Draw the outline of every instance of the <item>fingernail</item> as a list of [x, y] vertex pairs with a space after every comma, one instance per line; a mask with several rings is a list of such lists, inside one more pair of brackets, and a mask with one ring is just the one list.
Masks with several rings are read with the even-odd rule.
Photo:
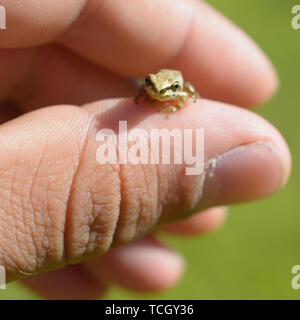
[[208, 161], [206, 167], [202, 198], [204, 205], [217, 205], [234, 203], [254, 200], [268, 196], [274, 193], [282, 186], [284, 178], [283, 169], [280, 158], [272, 144], [267, 142], [257, 142], [237, 147], [219, 156]]

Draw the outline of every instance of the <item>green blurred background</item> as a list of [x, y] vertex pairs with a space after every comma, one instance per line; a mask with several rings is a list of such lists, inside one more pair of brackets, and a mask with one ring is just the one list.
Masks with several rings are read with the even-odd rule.
[[[286, 139], [291, 149], [294, 165], [291, 178], [287, 186], [269, 199], [244, 205], [231, 206], [226, 224], [217, 232], [203, 238], [180, 238], [163, 236], [163, 241], [183, 254], [187, 261], [187, 270], [181, 282], [174, 288], [160, 294], [137, 294], [117, 288], [111, 289], [106, 298], [111, 299], [296, 299], [300, 298], [300, 292], [291, 288], [291, 267], [300, 263], [300, 212], [296, 202], [300, 187], [300, 168], [295, 165], [300, 162], [300, 31], [291, 28], [292, 7], [300, 2], [287, 0], [210, 0], [209, 2], [247, 32], [263, 49], [271, 59], [276, 67], [280, 76], [281, 86], [279, 93], [257, 112], [276, 126]], [[17, 283], [10, 283], [5, 290], [0, 290], [0, 299], [40, 299], [35, 294]]]

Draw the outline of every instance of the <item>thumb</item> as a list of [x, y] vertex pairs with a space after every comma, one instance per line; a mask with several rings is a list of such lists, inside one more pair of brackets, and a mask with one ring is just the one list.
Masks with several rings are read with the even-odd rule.
[[[286, 181], [289, 171], [290, 161], [288, 149], [280, 134], [267, 122], [246, 110], [204, 100], [189, 105], [168, 118], [145, 105], [135, 105], [132, 98], [100, 101], [81, 108], [73, 106], [55, 106], [32, 112], [0, 126], [0, 264], [6, 268], [8, 281], [24, 277], [24, 273], [33, 274], [61, 267], [69, 263], [74, 263], [105, 252], [113, 245], [124, 243], [142, 235], [158, 224], [182, 218], [206, 207], [234, 202], [251, 200], [271, 194]], [[197, 176], [185, 176], [185, 165], [121, 164], [117, 163], [99, 164], [96, 157], [98, 148], [97, 133], [102, 128], [116, 129], [120, 119], [127, 121], [129, 130], [138, 127], [147, 130], [154, 128], [205, 129], [205, 158], [208, 164], [212, 158], [214, 170]]]

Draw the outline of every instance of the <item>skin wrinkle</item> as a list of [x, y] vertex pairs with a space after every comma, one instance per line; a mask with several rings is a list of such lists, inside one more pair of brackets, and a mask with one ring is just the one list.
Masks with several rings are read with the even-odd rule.
[[[134, 187], [133, 192], [137, 194], [136, 195], [133, 200], [135, 213], [134, 218], [135, 216], [135, 222], [132, 226], [132, 233], [133, 231], [132, 237], [129, 241], [133, 240], [137, 235], [137, 231], [139, 227], [139, 221], [141, 218], [142, 213], [141, 213], [143, 209], [142, 200], [143, 199], [142, 194], [144, 188], [141, 186], [139, 186], [135, 188]], [[127, 215], [130, 214], [128, 210], [125, 210], [126, 213], [125, 214], [127, 213]], [[140, 179], [140, 175], [138, 172], [138, 176]], [[125, 189], [130, 190], [128, 187]]]
[[156, 171], [157, 189], [157, 207], [156, 211], [157, 217], [162, 215], [161, 214], [163, 209], [163, 205], [162, 196], [161, 198], [162, 193], [161, 190], [162, 190], [161, 186], [162, 184], [162, 180], [159, 172], [160, 172], [159, 164], [155, 164]]
[[[14, 192], [14, 184], [15, 180], [14, 177], [16, 176], [17, 164], [17, 158], [14, 159], [13, 167], [13, 171], [11, 179], [10, 177], [11, 182], [10, 187], [11, 192], [9, 193], [10, 195], [9, 204], [13, 205], [12, 199], [14, 198], [15, 200], [17, 194], [18, 193]], [[16, 241], [17, 243], [17, 232], [15, 235]], [[16, 229], [15, 226], [15, 220], [13, 220], [14, 222], [14, 229]], [[10, 258], [12, 259], [10, 260], [16, 260], [14, 259]], [[14, 210], [11, 211], [14, 212]], [[7, 255], [6, 255], [7, 257], [9, 256]], [[16, 264], [15, 261], [14, 264]], [[15, 195], [14, 197], [12, 196]], [[18, 247], [17, 250], [19, 249]]]
[[[99, 239], [100, 239], [101, 242], [102, 237], [101, 232], [105, 231], [106, 228], [110, 228], [114, 224], [110, 222], [106, 223], [102, 223], [97, 220], [101, 215], [101, 209], [105, 208], [106, 203], [96, 204], [96, 199], [94, 199], [94, 192], [89, 192], [90, 196], [91, 194], [92, 208], [90, 218], [92, 221], [88, 224], [89, 230], [89, 239], [87, 245], [87, 249], [85, 253], [83, 254], [89, 254], [89, 252], [97, 252]], [[115, 230], [115, 223], [113, 227]], [[112, 240], [109, 246], [110, 247], [112, 242]], [[97, 207], [101, 208], [97, 210]], [[89, 184], [92, 185], [92, 183]], [[96, 212], [99, 211], [98, 213]], [[118, 214], [119, 216], [119, 211]]]
[[203, 195], [203, 191], [206, 175], [205, 168], [200, 178], [198, 183], [198, 187], [197, 190], [199, 190], [197, 194], [196, 192], [196, 196], [194, 201], [192, 207], [196, 207], [197, 203], [199, 203], [201, 200]]
[[63, 261], [65, 261], [68, 263], [69, 258], [69, 254], [68, 249], [69, 244], [68, 238], [69, 232], [70, 227], [69, 222], [72, 217], [71, 216], [71, 212], [70, 208], [71, 198], [72, 192], [74, 188], [74, 184], [80, 168], [82, 156], [84, 153], [86, 149], [88, 141], [88, 133], [89, 131], [95, 123], [96, 120], [95, 117], [91, 117], [89, 124], [88, 124], [84, 133], [83, 142], [80, 149], [77, 164], [73, 175], [68, 194], [67, 201], [65, 218], [64, 237], [64, 244]]
[[[44, 237], [48, 236], [47, 237], [48, 244], [44, 247], [47, 259], [47, 261], [51, 261], [51, 255], [53, 259], [53, 251], [49, 250], [48, 247], [49, 243], [54, 243], [54, 248], [55, 252], [57, 252], [61, 243], [57, 243], [55, 235], [57, 231], [61, 232], [54, 222], [55, 218], [55, 216], [53, 220], [53, 216], [51, 214], [48, 214], [48, 218], [49, 220], [48, 224], [50, 225], [52, 231], [53, 231], [51, 236], [51, 234], [47, 235], [47, 229]], [[47, 184], [46, 188], [47, 192], [47, 200], [49, 199], [49, 190], [52, 191], [51, 188], [51, 184], [50, 186], [48, 181]], [[50, 202], [51, 201], [46, 201], [46, 211], [49, 213], [51, 212], [50, 203]], [[62, 260], [63, 262], [63, 255], [58, 256], [60, 257], [55, 257], [55, 261], [59, 260], [60, 264]], [[55, 197], [54, 200], [59, 201], [63, 204], [60, 200], [59, 198]], [[44, 238], [42, 243], [45, 243]], [[52, 203], [53, 202], [53, 198], [51, 198]]]
[[[169, 189], [170, 191], [170, 184], [168, 179], [170, 178], [171, 181], [171, 176], [169, 176], [169, 173], [164, 169], [166, 169], [165, 165], [161, 165], [159, 164], [157, 165], [156, 165], [158, 169], [157, 177], [159, 193], [159, 205], [156, 216], [156, 220], [158, 221], [164, 217], [164, 212], [166, 208], [166, 205], [169, 201], [168, 197], [170, 194]], [[163, 175], [162, 176], [162, 172], [167, 172]]]
[[[33, 174], [33, 175], [30, 186], [28, 197], [28, 203], [31, 204], [31, 207], [33, 214], [32, 213], [33, 219], [33, 224], [29, 224], [30, 229], [31, 227], [31, 232], [33, 236], [33, 245], [36, 251], [36, 263], [35, 270], [38, 266], [38, 261], [39, 257], [38, 250], [39, 246], [38, 245], [38, 241], [36, 241], [35, 236], [34, 238], [35, 232], [33, 232], [33, 228], [36, 228], [38, 225], [35, 212], [39, 215], [39, 211], [34, 210], [34, 206], [32, 201], [33, 191], [34, 181], [36, 180], [37, 176], [37, 172], [38, 172], [42, 162], [44, 160], [45, 154], [47, 147], [47, 141], [46, 144], [45, 149], [44, 149]], [[23, 209], [23, 218], [25, 222], [26, 220], [25, 209], [24, 211]], [[46, 231], [48, 230], [42, 230], [44, 231], [43, 233], [45, 237], [46, 235]], [[49, 213], [49, 210], [45, 212]], [[47, 255], [45, 258], [47, 261]], [[37, 233], [40, 234], [40, 233], [41, 232]], [[44, 242], [40, 243], [43, 244], [43, 243]]]
[[[158, 173], [159, 171], [158, 164], [154, 164], [155, 172], [155, 179], [156, 191], [155, 206], [154, 206], [156, 209], [156, 215], [160, 212], [160, 203], [161, 205], [160, 196], [160, 182]], [[150, 160], [152, 157], [152, 151], [150, 147], [149, 146], [150, 152]], [[156, 216], [154, 217], [156, 218]]]
[[[121, 184], [120, 183], [121, 191], [121, 198], [119, 210], [119, 217], [116, 225], [115, 232], [113, 239], [113, 244], [118, 243], [117, 244], [126, 242], [132, 240], [134, 237], [134, 235], [130, 235], [130, 239], [127, 237], [125, 241], [122, 234], [124, 228], [128, 229], [128, 220], [127, 218], [133, 214], [131, 211], [132, 202], [137, 203], [134, 199], [133, 201], [129, 198], [128, 194], [132, 194], [134, 192], [128, 192], [128, 182], [127, 184], [124, 172], [126, 172], [124, 165], [120, 165], [120, 173], [119, 173]], [[130, 221], [130, 233], [132, 234], [133, 229], [136, 229], [137, 221], [138, 217], [138, 213], [136, 213], [136, 207], [134, 213], [134, 221]], [[140, 203], [139, 205], [139, 211], [140, 209]]]
[[[87, 191], [89, 200], [90, 198], [91, 204], [91, 214], [89, 217], [90, 220], [87, 224], [88, 231], [89, 237], [86, 247], [86, 250], [84, 254], [88, 254], [86, 253], [88, 252], [95, 249], [95, 241], [96, 241], [94, 233], [96, 220], [96, 216], [94, 212], [95, 206], [95, 201], [93, 196], [93, 192], [89, 191]], [[89, 179], [89, 185], [92, 185], [92, 180], [90, 176]]]
[[[141, 235], [145, 233], [145, 226], [151, 227], [152, 223], [150, 222], [152, 221], [151, 216], [153, 216], [153, 214], [150, 209], [149, 213], [147, 202], [148, 204], [147, 195], [149, 196], [150, 192], [147, 182], [147, 175], [146, 170], [143, 165], [139, 164], [140, 171], [143, 178], [144, 189], [142, 190], [144, 191], [139, 198], [140, 206], [139, 204], [139, 210], [137, 215], [137, 219], [135, 227], [135, 235]], [[141, 205], [144, 201], [144, 204], [146, 201], [146, 205], [142, 206]], [[145, 199], [143, 202], [143, 198]], [[146, 210], [146, 215], [145, 213]]]
[[[143, 186], [137, 186], [132, 190], [134, 194], [135, 193], [136, 193], [136, 197], [134, 197], [133, 201], [135, 214], [134, 215], [135, 219], [135, 223], [132, 226], [132, 238], [127, 240], [131, 241], [137, 236], [137, 232], [139, 228], [139, 223], [141, 218], [144, 205], [143, 200], [143, 192], [145, 191]], [[130, 213], [127, 208], [127, 210], [125, 210], [125, 214], [129, 215]], [[138, 172], [137, 174], [139, 178], [141, 177], [140, 173]], [[130, 191], [131, 190], [127, 187], [126, 189]]]
[[[137, 200], [138, 202], [138, 206], [137, 217], [136, 222], [134, 228], [134, 235], [138, 235], [140, 231], [141, 223], [143, 216], [144, 206], [142, 206], [143, 200], [143, 194], [144, 194], [148, 191], [146, 191], [147, 187], [145, 183], [145, 173], [140, 164], [139, 167], [139, 172], [141, 172], [140, 177], [141, 175], [144, 183], [144, 188], [142, 187], [137, 190], [142, 192], [139, 195], [139, 196]], [[143, 192], [142, 191], [143, 188]]]
[[[184, 170], [185, 170], [184, 166], [180, 166], [179, 168], [176, 168], [176, 165], [172, 166], [171, 167], [172, 178], [173, 184], [170, 184], [170, 192], [173, 197], [172, 198], [172, 205], [176, 205], [175, 206], [183, 204], [184, 207], [190, 207], [190, 201], [186, 196], [184, 191], [182, 188], [180, 181], [182, 175], [184, 175]], [[179, 169], [182, 172], [178, 173], [176, 169]], [[175, 188], [175, 192], [171, 190]], [[177, 218], [175, 219], [178, 219], [178, 215]], [[176, 195], [175, 197], [173, 196]]]
[[[159, 219], [163, 221], [165, 217], [169, 215], [167, 211], [169, 211], [168, 208], [169, 205], [173, 205], [174, 197], [174, 195], [178, 195], [180, 199], [180, 194], [179, 194], [176, 181], [175, 172], [173, 165], [169, 165], [171, 166], [168, 166], [168, 170], [165, 169], [167, 173], [166, 176], [165, 182], [165, 186], [163, 194], [162, 203], [163, 205], [160, 212]], [[163, 165], [164, 168], [166, 165]], [[179, 198], [175, 199], [178, 200], [178, 199]]]
[[[96, 166], [100, 165], [94, 161], [94, 156], [90, 158], [91, 149], [93, 156], [96, 146], [92, 141], [96, 140], [96, 136], [99, 129], [107, 126], [100, 122], [98, 114], [92, 114], [93, 120], [88, 133], [89, 138], [81, 155], [80, 165], [77, 171], [76, 178], [74, 181], [68, 208], [69, 212], [75, 210], [73, 215], [68, 224], [69, 228], [69, 237], [68, 242], [70, 250], [72, 245], [72, 256], [68, 253], [68, 262], [75, 262], [84, 260], [88, 257], [101, 254], [106, 251], [111, 247], [116, 226], [117, 220], [118, 222], [120, 201], [119, 202], [120, 184], [119, 169], [115, 165], [99, 168], [99, 172]], [[91, 206], [87, 208], [83, 206], [82, 212], [76, 210], [79, 207], [75, 200], [82, 198], [82, 192], [91, 194], [91, 198], [95, 197]], [[105, 198], [105, 194], [102, 194], [103, 188], [107, 183], [98, 179], [102, 177], [105, 172], [107, 172], [107, 176], [113, 178], [106, 181], [109, 183], [113, 182], [115, 172], [118, 180], [112, 184], [113, 189], [110, 194], [107, 194], [108, 198]], [[84, 186], [83, 190], [77, 188], [76, 186], [80, 179]], [[86, 176], [85, 171], [89, 172], [92, 169], [95, 175]], [[85, 179], [92, 180], [93, 182], [89, 184]], [[85, 190], [85, 188], [92, 188], [91, 190]], [[73, 225], [71, 229], [70, 225], [72, 221]], [[99, 188], [94, 190], [98, 184]], [[118, 205], [118, 209], [114, 208]], [[86, 199], [86, 195], [83, 197]], [[116, 219], [116, 222], [112, 222]]]
[[[7, 245], [8, 246], [2, 245], [1, 246], [2, 241], [0, 241], [1, 251], [3, 254], [2, 256], [3, 262], [0, 263], [5, 266], [6, 266], [6, 277], [7, 281], [9, 281], [11, 272], [12, 273], [15, 273], [15, 269], [16, 270], [20, 269], [18, 262], [17, 264], [18, 259], [13, 259], [12, 255], [11, 257], [12, 248], [10, 247], [13, 247], [15, 243], [13, 242], [7, 242], [11, 244], [11, 246]], [[7, 239], [6, 231], [2, 233], [2, 237], [3, 235]], [[18, 251], [18, 247], [16, 245], [16, 247]], [[5, 211], [4, 214], [6, 214]], [[3, 243], [5, 243], [4, 240]]]
[[[123, 168], [122, 165], [119, 164], [119, 171], [118, 171], [120, 186], [120, 196], [119, 207], [118, 218], [114, 228], [113, 233], [111, 244], [111, 247], [114, 243], [115, 244], [117, 236], [117, 231], [119, 227], [121, 216], [122, 209], [123, 205], [124, 197], [124, 191], [123, 193], [124, 187], [124, 182], [122, 178], [122, 172]], [[116, 150], [117, 159], [119, 159], [119, 151], [117, 147]]]
[[[63, 248], [62, 244], [56, 240], [56, 233], [57, 231], [61, 232], [54, 222], [55, 216], [51, 214], [52, 211], [49, 204], [55, 200], [59, 201], [59, 199], [55, 197], [51, 199], [49, 194], [51, 191], [51, 189], [47, 182], [45, 189], [46, 198], [45, 199], [45, 212], [47, 212], [46, 219], [46, 226], [45, 231], [43, 235], [43, 239], [41, 241], [42, 246], [41, 249], [44, 250], [45, 258], [49, 267], [53, 264], [58, 265], [64, 264], [63, 259], [63, 255], [59, 253], [62, 252]], [[50, 245], [53, 244], [53, 246]]]
[[117, 213], [118, 217], [116, 223], [114, 224], [113, 231], [111, 238], [110, 248], [111, 247], [112, 247], [115, 242], [115, 239], [118, 225], [120, 220], [121, 206], [123, 197], [122, 194], [122, 182], [121, 175], [120, 170], [121, 172], [121, 167], [120, 165], [118, 169], [119, 183], [119, 195], [120, 199], [119, 200], [118, 211]]
[[138, 231], [140, 227], [140, 225], [142, 218], [142, 213], [144, 208], [143, 201], [143, 196], [145, 193], [147, 188], [145, 184], [143, 185], [142, 185], [145, 180], [144, 174], [143, 170], [139, 170], [141, 169], [141, 165], [138, 165], [137, 171], [137, 176], [138, 174], [139, 179], [143, 178], [143, 181], [141, 181], [141, 186], [139, 186], [137, 190], [136, 207], [137, 205], [136, 212], [136, 218], [134, 228], [133, 227], [134, 233], [134, 238], [137, 234], [138, 236]]
[[[30, 208], [29, 210], [24, 206], [27, 202], [29, 206], [30, 204], [30, 198], [28, 194], [28, 199], [25, 200], [25, 197], [23, 196], [20, 197], [21, 201], [20, 210], [20, 214], [22, 217], [20, 222], [22, 223], [24, 230], [21, 230], [20, 227], [15, 226], [15, 229], [20, 231], [21, 237], [17, 240], [18, 246], [23, 245], [24, 241], [22, 241], [22, 237], [24, 237], [24, 235], [29, 235], [30, 239], [30, 243], [29, 240], [25, 241], [25, 245], [27, 247], [27, 251], [25, 250], [27, 256], [30, 252], [30, 256], [34, 254], [34, 259], [29, 259], [33, 262], [29, 261], [32, 263], [26, 263], [27, 267], [29, 265], [28, 271], [35, 272], [33, 271], [37, 269], [38, 263], [38, 247], [36, 244], [36, 240], [34, 236], [34, 231], [33, 231], [36, 226], [36, 216], [35, 211], [30, 211]], [[32, 223], [26, 223], [26, 219], [27, 211], [28, 210], [29, 216], [33, 219]], [[31, 230], [28, 232], [26, 232], [26, 228], [28, 228]], [[22, 254], [23, 254], [23, 250], [19, 248], [21, 253]], [[19, 232], [16, 232], [17, 236], [19, 236]], [[25, 260], [25, 256], [23, 255], [24, 260]], [[39, 213], [37, 210], [37, 214]]]
[[[13, 261], [13, 265], [14, 273], [20, 273], [21, 267], [20, 265], [27, 265], [26, 269], [32, 273], [33, 273], [36, 268], [37, 262], [37, 250], [33, 243], [34, 242], [31, 231], [26, 232], [26, 230], [21, 230], [21, 226], [17, 226], [21, 223], [24, 228], [28, 225], [22, 221], [18, 220], [14, 220], [14, 228], [13, 230], [15, 234], [15, 239], [16, 243], [11, 244], [15, 248], [14, 249], [7, 250], [7, 256], [10, 257], [12, 252], [14, 252], [14, 256], [9, 260]], [[20, 247], [20, 243], [24, 244], [19, 237], [20, 235], [23, 237], [28, 236], [31, 241], [25, 241], [25, 246], [26, 246], [25, 253], [24, 255], [24, 248]], [[35, 250], [35, 255], [33, 261], [30, 258], [28, 261], [28, 253], [33, 254], [31, 249]], [[16, 253], [15, 249], [17, 247], [17, 252], [20, 257], [16, 259]], [[8, 280], [10, 276], [8, 273]], [[26, 210], [22, 210], [23, 213]]]
[[[17, 252], [11, 260], [13, 260], [16, 267], [17, 272], [21, 269], [20, 265], [26, 258], [22, 252], [22, 248], [20, 247], [20, 243], [24, 244], [23, 241], [20, 241], [20, 232], [23, 236], [25, 235], [29, 235], [31, 242], [27, 241], [24, 243], [27, 248], [27, 252], [32, 252], [32, 245], [34, 242], [34, 238], [29, 231], [27, 234], [25, 230], [20, 230], [20, 227], [18, 227], [18, 222], [23, 223], [24, 229], [26, 225], [25, 223], [25, 217], [24, 210], [25, 212], [24, 200], [24, 196], [19, 195], [19, 202], [16, 206], [16, 211], [12, 210], [13, 214], [17, 212], [15, 219], [13, 219], [13, 225], [14, 223], [13, 230], [14, 230]], [[18, 181], [16, 173], [17, 173], [17, 168], [19, 168], [18, 163], [18, 158], [15, 158], [14, 169], [11, 179], [11, 188], [9, 204], [13, 204], [12, 200], [16, 198], [19, 193], [14, 186], [16, 181]], [[29, 265], [28, 269], [35, 269], [36, 266], [31, 266], [31, 262], [26, 264]], [[33, 244], [33, 248], [35, 251], [35, 258], [37, 255], [37, 249]], [[23, 217], [20, 221], [19, 215], [21, 214]], [[17, 260], [15, 256], [20, 256]], [[7, 254], [11, 255], [11, 251]], [[32, 226], [29, 224], [29, 228]], [[19, 261], [19, 263], [16, 262]], [[8, 277], [9, 279], [9, 274]]]
[[[155, 165], [151, 165], [151, 170], [152, 174], [151, 175], [151, 181], [155, 180], [154, 181], [153, 185], [152, 183], [152, 189], [154, 186], [155, 190], [151, 195], [153, 195], [151, 201], [152, 199], [152, 203], [151, 207], [152, 211], [149, 215], [149, 220], [148, 218], [150, 228], [151, 230], [155, 220], [157, 222], [159, 215], [158, 207], [159, 203], [159, 194], [160, 196], [159, 189], [158, 170], [157, 164], [153, 164]], [[148, 140], [148, 159], [152, 159], [152, 153], [151, 144], [150, 140]], [[144, 171], [145, 173], [145, 169], [143, 169], [143, 166], [141, 166]], [[147, 193], [150, 194], [150, 191]]]
[[[95, 249], [96, 254], [101, 249], [100, 253], [103, 254], [103, 250], [106, 252], [112, 245], [115, 233], [117, 223], [118, 223], [120, 216], [120, 176], [118, 175], [117, 189], [115, 189], [112, 191], [114, 198], [119, 198], [118, 203], [118, 208], [111, 211], [109, 207], [111, 203], [116, 201], [116, 199], [105, 201], [103, 203], [103, 199], [101, 199], [101, 208], [104, 210], [97, 210], [99, 211], [96, 216], [96, 224], [95, 222], [96, 230], [96, 238]], [[109, 237], [109, 243], [106, 244], [104, 249], [102, 248], [104, 243], [108, 240], [104, 237]], [[102, 221], [102, 218], [107, 220], [109, 221]], [[104, 235], [103, 233], [109, 233]], [[114, 218], [117, 217], [117, 219]]]
[[[153, 210], [153, 200], [151, 189], [154, 186], [151, 183], [151, 188], [148, 185], [148, 176], [146, 168], [145, 169], [143, 165], [141, 165], [141, 169], [143, 173], [144, 180], [146, 188], [146, 193], [148, 205], [149, 207], [149, 199], [151, 199], [150, 201], [149, 214], [146, 213], [140, 220], [144, 221], [144, 225], [141, 227], [144, 233], [145, 225], [151, 228], [156, 220], [155, 213]], [[150, 183], [152, 180], [152, 178], [153, 174], [151, 173]], [[142, 221], [138, 221], [138, 225], [140, 225]], [[154, 166], [151, 166], [151, 170], [152, 168]]]

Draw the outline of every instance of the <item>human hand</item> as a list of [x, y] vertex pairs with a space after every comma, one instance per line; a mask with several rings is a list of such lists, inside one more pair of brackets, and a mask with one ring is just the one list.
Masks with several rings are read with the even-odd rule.
[[[283, 138], [269, 123], [245, 109], [202, 99], [195, 104], [189, 103], [166, 121], [165, 117], [146, 105], [136, 106], [132, 99], [119, 98], [88, 103], [102, 99], [136, 95], [136, 90], [129, 79], [165, 67], [181, 70], [185, 76], [204, 97], [246, 107], [261, 103], [275, 91], [277, 86], [276, 76], [267, 59], [246, 36], [203, 2], [195, 1], [132, 1], [130, 5], [122, 0], [106, 1], [53, 1], [41, 4], [37, 1], [28, 1], [26, 6], [18, 6], [7, 0], [1, 3], [6, 7], [8, 18], [8, 29], [0, 34], [0, 89], [2, 120], [17, 118], [1, 125], [0, 192], [0, 264], [5, 266], [9, 281], [81, 261], [86, 262], [26, 279], [26, 283], [47, 298], [96, 298], [111, 285], [116, 284], [135, 290], [158, 290], [173, 284], [181, 274], [182, 258], [149, 236], [115, 249], [110, 248], [141, 236], [163, 221], [173, 221], [194, 215], [187, 220], [163, 228], [169, 232], [189, 234], [206, 232], [220, 224], [224, 216], [224, 209], [215, 207], [237, 202], [254, 200], [271, 194], [286, 182], [290, 168], [290, 155]], [[140, 128], [205, 128], [205, 156], [207, 161], [220, 155], [213, 176], [206, 175], [202, 189], [202, 176], [184, 176], [184, 166], [125, 166], [99, 165], [96, 161], [96, 134], [99, 129], [108, 127], [119, 120], [125, 120]], [[40, 109], [21, 117], [17, 115], [34, 109]], [[85, 260], [91, 256], [99, 256], [109, 251], [100, 258]], [[64, 103], [56, 107], [40, 108]]]

